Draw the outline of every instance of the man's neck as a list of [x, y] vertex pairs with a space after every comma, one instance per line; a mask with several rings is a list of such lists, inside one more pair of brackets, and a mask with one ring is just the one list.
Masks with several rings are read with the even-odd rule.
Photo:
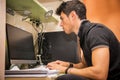
[[81, 19], [83, 20], [79, 20], [78, 23], [75, 28], [75, 31], [74, 31], [76, 35], [78, 35], [80, 26], [81, 26], [82, 22], [86, 20], [87, 19]]

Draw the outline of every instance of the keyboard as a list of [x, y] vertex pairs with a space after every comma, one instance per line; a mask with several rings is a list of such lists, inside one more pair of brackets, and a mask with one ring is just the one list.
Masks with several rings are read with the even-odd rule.
[[29, 69], [21, 69], [21, 70], [14, 68], [10, 70], [5, 70], [5, 74], [8, 75], [14, 75], [27, 74], [47, 74], [49, 70], [50, 69], [46, 68], [46, 66], [37, 66], [37, 67]]
[[17, 69], [7, 70], [5, 70], [5, 77], [45, 77], [50, 74], [50, 75], [53, 74], [58, 74], [59, 71], [57, 70], [50, 70], [45, 66], [36, 66], [35, 68], [25, 69], [17, 70], [19, 69], [15, 70]]
[[49, 72], [46, 70], [5, 70], [5, 75], [16, 75], [25, 74], [23, 75], [28, 74], [47, 74]]

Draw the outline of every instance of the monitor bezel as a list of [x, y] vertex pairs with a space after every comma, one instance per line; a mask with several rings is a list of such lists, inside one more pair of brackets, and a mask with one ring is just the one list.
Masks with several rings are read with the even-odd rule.
[[[11, 66], [13, 64], [36, 64], [37, 60], [36, 62], [36, 58], [35, 51], [34, 52], [34, 59], [14, 59], [10, 57], [9, 56]], [[9, 48], [10, 50], [9, 46], [10, 47], [8, 39], [8, 34], [7, 27], [14, 27], [14, 28], [22, 30], [22, 29], [19, 28], [14, 26], [7, 23], [6, 26], [6, 34], [7, 42], [8, 46], [7, 44], [8, 48], [8, 53], [10, 56]], [[33, 39], [32, 33], [28, 32], [24, 30], [23, 31], [28, 33], [31, 34], [32, 38]], [[34, 49], [34, 42], [33, 45], [32, 44], [33, 47], [33, 51]], [[31, 41], [33, 42], [33, 40]], [[24, 44], [23, 45], [24, 47]]]

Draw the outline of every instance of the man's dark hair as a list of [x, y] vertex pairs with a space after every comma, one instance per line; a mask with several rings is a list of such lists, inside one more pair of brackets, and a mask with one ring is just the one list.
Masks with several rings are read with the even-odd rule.
[[57, 8], [56, 13], [58, 15], [62, 14], [60, 13], [62, 12], [66, 14], [68, 17], [71, 11], [75, 11], [78, 16], [81, 20], [84, 19], [86, 19], [86, 8], [84, 4], [78, 0], [69, 0], [71, 1], [63, 2], [62, 2], [60, 6]]

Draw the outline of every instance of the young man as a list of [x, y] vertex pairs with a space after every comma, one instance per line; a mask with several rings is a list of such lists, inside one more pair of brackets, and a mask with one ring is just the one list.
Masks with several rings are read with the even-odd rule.
[[86, 20], [86, 8], [84, 4], [78, 0], [69, 0], [71, 1], [64, 2], [60, 5], [56, 12], [59, 16], [60, 14], [61, 21], [61, 25], [66, 33], [69, 34], [73, 32], [78, 36], [80, 44], [81, 53], [81, 62], [77, 64], [61, 61], [58, 60], [54, 62], [52, 62], [47, 65], [49, 69], [55, 69], [61, 71], [59, 72], [64, 72], [68, 75], [64, 75], [57, 78], [57, 80], [85, 80], [89, 79], [98, 80], [120, 80], [119, 75], [120, 77], [120, 47], [119, 42], [113, 33], [113, 32], [103, 25], [98, 23], [91, 23], [90, 21]]

